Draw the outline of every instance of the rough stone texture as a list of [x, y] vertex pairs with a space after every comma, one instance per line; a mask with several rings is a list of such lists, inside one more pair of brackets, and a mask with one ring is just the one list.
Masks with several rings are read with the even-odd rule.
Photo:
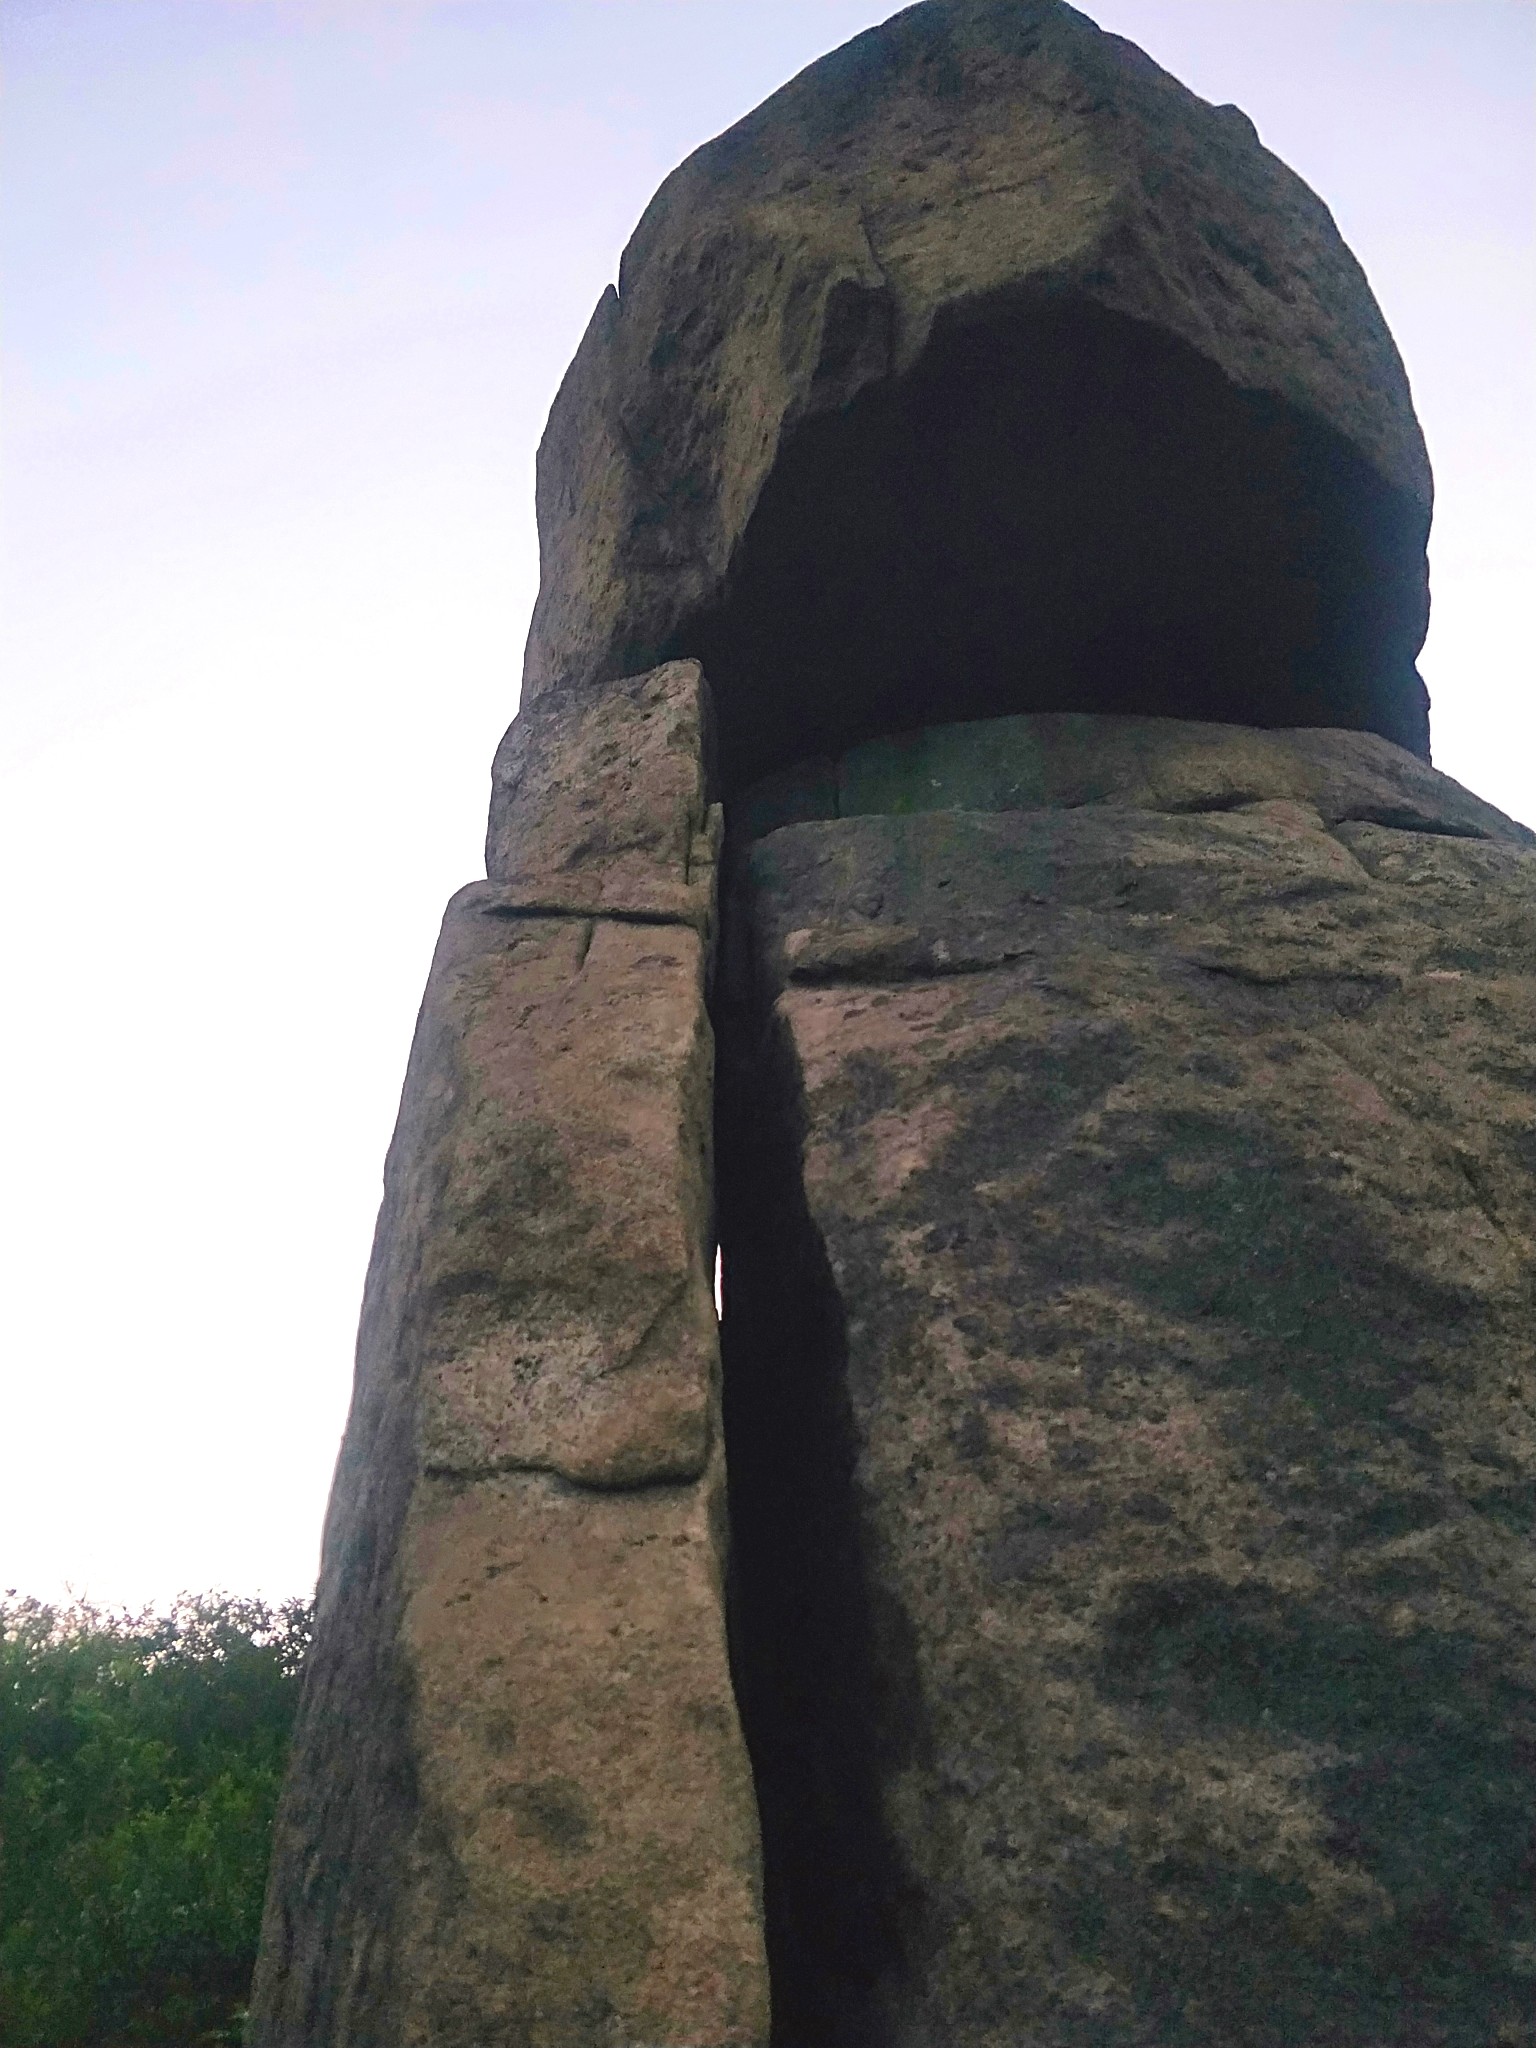
[[684, 664], [616, 691], [594, 723], [548, 711], [503, 752], [523, 784], [498, 811], [494, 881], [470, 886], [449, 907], [412, 1054], [364, 1304], [356, 1391], [328, 1518], [316, 1634], [275, 1851], [251, 2039], [274, 2048], [485, 2048], [498, 2041], [538, 2048], [751, 2048], [767, 2035], [755, 1810], [727, 1667], [723, 1611], [724, 1471], [711, 1274], [711, 1036], [704, 1001], [712, 878], [702, 792], [703, 692], [697, 668]]
[[530, 901], [584, 913], [676, 918], [708, 933], [713, 914], [721, 813], [707, 791], [710, 707], [700, 668], [693, 662], [674, 662], [618, 683], [598, 698], [555, 692], [527, 708], [508, 730], [495, 757], [486, 850], [487, 876]]
[[739, 1685], [762, 1811], [777, 2033], [785, 2047], [1106, 2048], [1415, 2048], [1527, 2043], [1535, 1969], [1536, 1667], [1529, 1537], [1536, 1482], [1532, 1285], [1536, 1215], [1536, 838], [1402, 753], [1370, 739], [1042, 720], [914, 737], [799, 777], [803, 805], [840, 792], [865, 814], [786, 824], [740, 848], [726, 922], [745, 942], [722, 964], [720, 1160]]
[[[559, 393], [538, 462], [542, 571], [521, 714], [496, 757], [485, 882], [449, 907], [390, 1156], [252, 2011], [255, 2048], [766, 2048], [769, 1962], [778, 2048], [1510, 2048], [1529, 2037], [1534, 1618], [1518, 1547], [1533, 1504], [1531, 1259], [1536, 1231], [1536, 841], [1425, 765], [1428, 466], [1395, 347], [1325, 208], [1231, 108], [1211, 107], [1058, 0], [926, 0], [819, 63], [673, 174], [646, 213]], [[717, 1137], [728, 1315], [723, 1386], [709, 1291]], [[722, 794], [735, 876], [714, 961]], [[725, 1051], [712, 1117], [711, 1000]]]
[[[1401, 363], [1364, 278], [1320, 200], [1264, 147], [1240, 110], [1203, 103], [1134, 48], [1055, 0], [926, 0], [814, 65], [673, 173], [647, 210], [559, 392], [540, 454], [538, 494], [543, 574], [524, 676], [527, 701], [558, 685], [585, 691], [676, 652], [703, 654], [718, 698], [728, 787], [810, 750], [816, 718], [841, 719], [840, 742], [946, 715], [1064, 709], [1179, 711], [1177, 672], [1159, 680], [1167, 702], [1085, 700], [1082, 663], [1116, 666], [1116, 648], [1085, 644], [1107, 631], [1174, 669], [1202, 635], [1184, 614], [1147, 625], [1148, 600], [1193, 553], [1192, 527], [1220, 502], [1198, 604], [1256, 578], [1267, 594], [1247, 615], [1277, 621], [1246, 645], [1247, 708], [1193, 711], [1261, 724], [1358, 725], [1427, 752], [1424, 695], [1411, 663], [1423, 635], [1430, 476]], [[978, 605], [950, 607], [914, 678], [857, 681], [858, 638], [839, 652], [843, 675], [794, 677], [823, 574], [861, 575], [876, 556], [920, 568], [927, 550], [879, 527], [975, 491], [981, 508], [945, 573], [967, 575], [990, 544], [1003, 548]], [[1029, 504], [1010, 504], [1008, 477], [984, 478], [994, 416], [951, 416], [991, 366]], [[842, 514], [799, 563], [779, 557], [845, 472], [858, 492], [848, 565], [831, 564]], [[915, 437], [965, 447], [965, 474], [933, 490], [889, 489]], [[1342, 607], [1334, 672], [1297, 683], [1280, 657], [1315, 642], [1318, 593]], [[1072, 553], [1016, 617], [1008, 573], [1061, 529]], [[1087, 462], [1092, 476], [1029, 472], [1027, 452], [1065, 408], [1073, 422], [1059, 465]], [[786, 475], [778, 541], [742, 546], [775, 468]], [[1244, 607], [1213, 640], [1204, 692], [1240, 687], [1223, 656]], [[927, 696], [915, 718], [851, 700], [896, 685]], [[984, 657], [944, 641], [993, 607]], [[1044, 622], [1068, 636], [1011, 652], [996, 637]], [[791, 470], [820, 434], [827, 443], [796, 500]], [[1013, 418], [1033, 386], [1053, 393], [1042, 418]], [[1220, 452], [1251, 431], [1254, 448], [1229, 476]], [[1105, 535], [1132, 485], [1133, 530]], [[885, 606], [900, 609], [907, 576], [883, 576]], [[1281, 700], [1292, 686], [1319, 700], [1292, 713]], [[1237, 557], [1223, 555], [1225, 538], [1254, 524]], [[830, 632], [850, 608], [840, 599], [816, 625]], [[1338, 592], [1327, 578], [1362, 548]]]

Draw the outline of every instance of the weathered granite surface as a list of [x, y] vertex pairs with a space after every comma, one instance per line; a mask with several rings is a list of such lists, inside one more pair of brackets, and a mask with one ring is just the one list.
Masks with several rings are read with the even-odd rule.
[[[538, 502], [543, 573], [524, 674], [528, 700], [560, 685], [587, 691], [679, 651], [703, 656], [719, 703], [727, 785], [812, 752], [824, 721], [837, 744], [905, 724], [1033, 709], [1180, 710], [1179, 692], [1238, 692], [1238, 706], [1188, 715], [1366, 728], [1426, 753], [1425, 698], [1412, 664], [1425, 627], [1429, 469], [1399, 357], [1367, 284], [1321, 201], [1263, 146], [1238, 108], [1208, 106], [1129, 44], [1056, 0], [925, 0], [819, 61], [672, 173], [645, 213], [561, 387], [539, 455]], [[860, 673], [873, 643], [880, 673]]]
[[750, 2048], [767, 2037], [755, 1809], [728, 1671], [723, 1613], [724, 1497], [710, 1187], [712, 1043], [705, 998], [713, 848], [702, 800], [705, 698], [697, 667], [681, 663], [612, 694], [596, 721], [547, 708], [521, 728], [505, 753], [536, 794], [527, 816], [502, 821], [490, 881], [463, 890], [448, 910], [412, 1053], [364, 1305], [355, 1395], [328, 1520], [315, 1639], [278, 1831], [251, 2039], [274, 2048], [483, 2048], [495, 2041], [545, 2048]]
[[798, 779], [805, 808], [838, 793], [855, 814], [783, 825], [737, 848], [721, 999], [720, 1154], [739, 1683], [763, 1816], [777, 2040], [797, 2044], [1270, 2048], [1527, 2042], [1535, 1977], [1536, 1631], [1529, 1536], [1536, 1493], [1536, 838], [1398, 750], [1354, 736], [1023, 720], [884, 743]]
[[[277, 1837], [250, 2039], [269, 2048], [767, 2048], [801, 2048], [1508, 2048], [1529, 2038], [1531, 1783], [1531, 1272], [1536, 1223], [1536, 855], [1530, 835], [1430, 769], [1422, 683], [1430, 477], [1401, 362], [1328, 212], [1231, 107], [1210, 107], [1059, 0], [925, 0], [815, 66], [680, 167], [647, 211], [559, 393], [538, 462], [542, 575], [520, 715], [496, 756], [485, 881], [451, 904], [411, 1057], [365, 1300], [355, 1395], [327, 1526], [316, 1638]], [[724, 1378], [708, 1279], [717, 1234], [727, 1255]], [[716, 906], [723, 796], [732, 884]]]
[[707, 780], [712, 741], [709, 697], [696, 663], [672, 663], [616, 683], [599, 696], [556, 692], [527, 707], [508, 729], [493, 763], [486, 859], [488, 878], [519, 894], [519, 900], [569, 911], [691, 923], [708, 938], [715, 909], [715, 872], [722, 810], [710, 801]]

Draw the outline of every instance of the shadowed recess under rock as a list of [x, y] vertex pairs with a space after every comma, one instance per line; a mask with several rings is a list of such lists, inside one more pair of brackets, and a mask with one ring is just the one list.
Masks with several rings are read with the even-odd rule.
[[1426, 508], [1385, 481], [1338, 432], [1272, 394], [1240, 390], [1196, 350], [1150, 325], [1091, 304], [1037, 294], [950, 312], [908, 377], [866, 387], [846, 408], [813, 418], [789, 435], [745, 532], [720, 605], [681, 627], [673, 651], [701, 658], [715, 693], [722, 779], [728, 793], [805, 755], [948, 719], [1064, 711], [1371, 731], [1427, 755], [1424, 693], [1413, 664], [1427, 626]]

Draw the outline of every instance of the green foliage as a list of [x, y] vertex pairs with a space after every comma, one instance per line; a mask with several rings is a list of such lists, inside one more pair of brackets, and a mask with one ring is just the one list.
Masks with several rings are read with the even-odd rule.
[[272, 1823], [311, 1619], [309, 1605], [296, 1599], [278, 1607], [223, 1595], [184, 1597], [168, 1614], [108, 1615], [84, 1604], [61, 1610], [11, 1595], [0, 1601], [0, 2040], [9, 2048], [107, 2048], [107, 2044], [236, 2041], [255, 1952]]

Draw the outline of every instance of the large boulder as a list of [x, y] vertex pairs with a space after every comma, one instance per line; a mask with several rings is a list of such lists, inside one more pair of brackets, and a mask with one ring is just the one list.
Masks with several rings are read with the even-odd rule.
[[1430, 476], [1402, 365], [1365, 279], [1320, 200], [1263, 146], [1240, 110], [1203, 103], [1132, 46], [1056, 0], [926, 0], [814, 65], [672, 174], [646, 212], [560, 390], [540, 453], [537, 493], [543, 569], [524, 690], [593, 689], [672, 654], [701, 655], [715, 691], [728, 789], [814, 750], [937, 719], [1070, 709], [1363, 729], [1427, 753], [1425, 698], [1413, 664], [1425, 627]]
[[417, 1028], [364, 1301], [354, 1399], [327, 1522], [314, 1639], [276, 1837], [250, 2038], [271, 2048], [570, 2048], [634, 2042], [761, 2048], [767, 2029], [755, 1807], [728, 1668], [724, 1615], [725, 1517], [710, 1176], [712, 1037], [705, 1006], [717, 826], [703, 800], [705, 698], [697, 668], [679, 663], [570, 716], [557, 704], [523, 722], [501, 773], [529, 802], [493, 845], [493, 880], [469, 886], [450, 905]]
[[1401, 751], [1369, 737], [1042, 717], [910, 736], [784, 778], [740, 807], [717, 1017], [723, 1077], [718, 1127], [740, 1691], [762, 1816], [777, 2038], [801, 2048], [878, 2044], [1367, 2048], [1407, 2041], [1471, 2048], [1529, 2040], [1536, 1807], [1536, 1603], [1527, 1565], [1536, 1465], [1536, 1113], [1536, 838]]

